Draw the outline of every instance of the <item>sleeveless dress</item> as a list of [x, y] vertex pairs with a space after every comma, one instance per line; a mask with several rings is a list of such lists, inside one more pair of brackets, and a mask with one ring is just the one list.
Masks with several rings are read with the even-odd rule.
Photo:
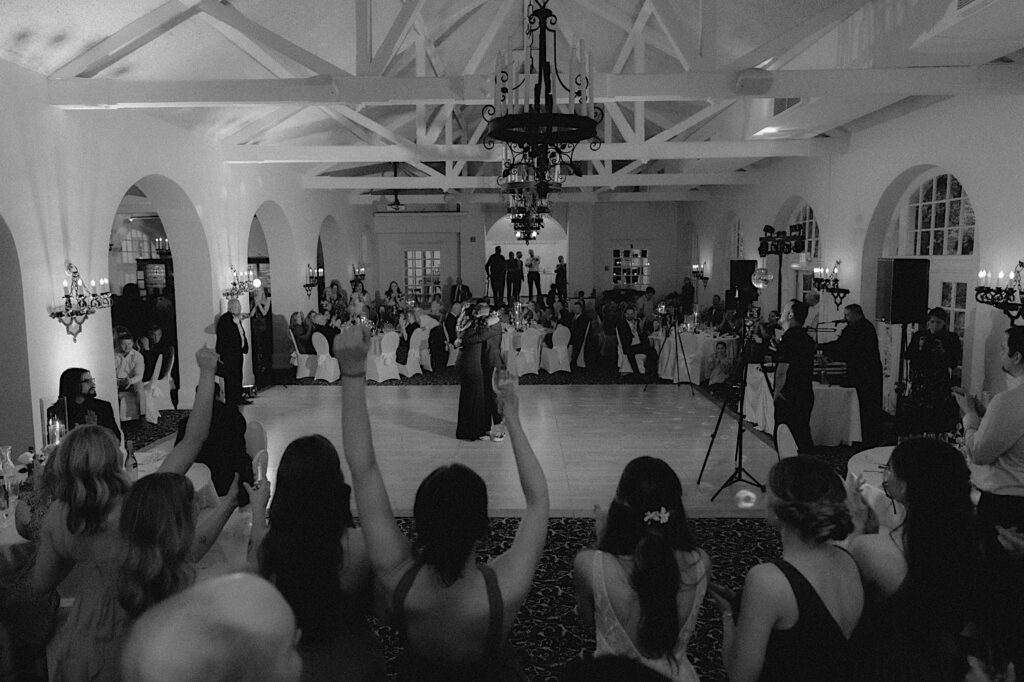
[[595, 551], [593, 556], [594, 596], [594, 607], [596, 638], [595, 657], [605, 655], [624, 656], [634, 660], [676, 682], [692, 682], [700, 680], [687, 655], [687, 644], [696, 626], [698, 615], [707, 587], [707, 572], [697, 552], [687, 553], [696, 557], [700, 572], [695, 588], [694, 600], [690, 612], [683, 622], [671, 656], [654, 659], [644, 657], [633, 643], [614, 611], [607, 591], [603, 558], [604, 552]]
[[763, 666], [759, 681], [825, 680], [834, 681], [853, 679], [852, 662], [852, 645], [810, 582], [794, 567], [785, 560], [779, 559], [771, 562], [781, 570], [787, 579], [796, 599], [798, 610], [798, 622], [789, 630], [773, 630], [769, 638]]
[[527, 679], [514, 650], [508, 641], [503, 641], [502, 632], [504, 605], [496, 576], [492, 568], [484, 564], [477, 566], [485, 581], [490, 612], [487, 637], [483, 655], [478, 661], [457, 664], [429, 657], [415, 651], [410, 647], [407, 636], [404, 603], [413, 583], [423, 564], [418, 564], [409, 568], [400, 581], [393, 598], [394, 627], [398, 630], [404, 651], [398, 663], [398, 679], [421, 682], [478, 682], [484, 680], [495, 682], [521, 682]]

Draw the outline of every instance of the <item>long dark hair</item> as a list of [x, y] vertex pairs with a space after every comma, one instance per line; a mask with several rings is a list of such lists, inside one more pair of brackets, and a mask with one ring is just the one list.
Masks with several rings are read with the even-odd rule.
[[150, 607], [194, 583], [195, 571], [188, 558], [195, 533], [195, 521], [193, 507], [194, 491], [191, 483], [183, 474], [158, 472], [142, 478], [132, 486], [122, 505], [120, 524], [121, 532], [127, 542], [128, 551], [120, 572], [118, 599], [127, 614], [134, 620]]
[[76, 366], [63, 371], [59, 380], [59, 391], [58, 396], [72, 400], [81, 395], [81, 376], [90, 371]]
[[341, 541], [345, 529], [354, 526], [349, 503], [351, 490], [344, 480], [337, 451], [330, 441], [319, 434], [295, 439], [284, 451], [277, 472], [276, 488], [269, 510], [270, 527], [259, 551], [259, 572], [275, 584], [293, 610], [304, 642], [329, 641], [341, 628], [343, 597], [339, 573], [343, 557]]
[[487, 497], [486, 485], [480, 476], [470, 468], [457, 463], [437, 468], [424, 479], [417, 491], [414, 504], [416, 535], [415, 547], [420, 561], [434, 568], [445, 585], [451, 585], [462, 576], [462, 570], [475, 545], [488, 532]]
[[961, 453], [952, 446], [932, 439], [916, 438], [900, 443], [891, 454], [890, 463], [892, 473], [906, 484], [906, 515], [903, 525], [903, 534], [907, 573], [903, 588], [913, 610], [920, 615], [914, 619], [916, 628], [936, 629], [960, 626], [972, 605], [973, 587], [981, 553], [973, 507], [970, 497], [970, 472]]
[[681, 625], [678, 617], [676, 596], [683, 584], [674, 551], [690, 552], [698, 549], [698, 543], [690, 527], [682, 501], [682, 489], [678, 476], [666, 462], [655, 457], [643, 456], [630, 461], [625, 468], [618, 483], [615, 498], [610, 505], [603, 537], [598, 539], [598, 549], [618, 556], [633, 556], [635, 561], [631, 582], [639, 597], [641, 613], [638, 634], [638, 647], [645, 657], [660, 658], [673, 653]]

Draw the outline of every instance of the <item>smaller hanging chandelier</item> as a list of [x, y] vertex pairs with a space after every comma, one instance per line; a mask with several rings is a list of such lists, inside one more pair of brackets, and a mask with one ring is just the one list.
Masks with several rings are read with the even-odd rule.
[[[979, 274], [979, 286], [975, 287], [976, 302], [992, 306], [1000, 310], [1009, 318], [1011, 326], [1016, 325], [1024, 316], [1024, 261], [1018, 261], [1016, 267], [1008, 273], [1001, 271], [997, 274], [991, 271], [981, 270]], [[996, 277], [995, 287], [991, 280]]]
[[67, 334], [72, 336], [75, 343], [85, 321], [88, 317], [97, 311], [111, 306], [111, 298], [108, 279], [100, 278], [98, 291], [96, 281], [90, 281], [89, 287], [85, 285], [76, 266], [68, 260], [65, 266], [65, 271], [71, 280], [63, 279], [63, 303], [50, 306], [49, 313], [50, 317], [59, 321], [65, 328]]
[[823, 267], [815, 267], [813, 270], [813, 286], [819, 292], [831, 294], [838, 311], [841, 306], [843, 301], [850, 291], [839, 286], [839, 267], [841, 261], [837, 260], [833, 268]]
[[602, 144], [597, 134], [597, 126], [603, 118], [603, 111], [594, 105], [594, 80], [590, 54], [584, 48], [583, 40], [577, 43], [570, 55], [567, 85], [558, 69], [555, 34], [556, 16], [548, 7], [548, 0], [530, 0], [524, 35], [524, 54], [521, 63], [512, 56], [511, 39], [507, 51], [496, 56], [493, 103], [484, 107], [482, 114], [488, 125], [482, 144], [491, 150], [497, 141], [504, 142], [503, 167], [498, 183], [519, 238], [528, 242], [542, 226], [541, 214], [549, 211], [548, 199], [551, 194], [560, 191], [566, 175], [580, 175], [581, 171], [573, 161], [573, 154], [578, 143], [588, 139], [593, 150]]
[[240, 273], [231, 265], [232, 280], [230, 286], [222, 291], [223, 297], [227, 299], [236, 299], [243, 294], [250, 293], [262, 285], [261, 281], [255, 274], [251, 268]]

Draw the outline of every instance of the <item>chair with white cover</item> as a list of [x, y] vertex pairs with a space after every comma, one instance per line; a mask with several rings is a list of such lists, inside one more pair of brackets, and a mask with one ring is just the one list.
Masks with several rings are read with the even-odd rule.
[[290, 328], [288, 334], [292, 344], [293, 350], [289, 363], [296, 367], [296, 379], [306, 378], [314, 375], [317, 368], [317, 355], [313, 354], [303, 354], [299, 352], [295, 338]]
[[401, 379], [397, 362], [396, 354], [399, 343], [399, 336], [397, 332], [389, 331], [384, 334], [380, 342], [381, 354], [377, 355], [372, 353], [367, 357], [367, 380], [380, 383], [391, 379]]
[[150, 380], [143, 384], [141, 399], [141, 406], [147, 421], [153, 424], [158, 423], [161, 410], [173, 410], [174, 406], [171, 395], [172, 388], [171, 383], [171, 375], [176, 359], [175, 349], [172, 347], [169, 352], [170, 359], [166, 368], [162, 366], [163, 362], [163, 354], [157, 357]]
[[538, 374], [540, 367], [540, 347], [542, 339], [541, 332], [532, 327], [525, 330], [521, 335], [521, 340], [520, 349], [516, 356], [516, 364], [518, 377], [528, 374]]
[[[423, 370], [426, 371], [433, 372], [432, 358], [430, 353], [429, 340], [432, 328], [425, 328], [421, 325], [420, 329], [424, 331], [422, 341], [419, 347], [420, 351], [420, 364]], [[434, 326], [440, 326], [435, 324]]]
[[578, 356], [576, 361], [576, 365], [581, 368], [586, 368], [585, 355], [588, 340], [590, 335], [590, 331], [592, 322], [588, 321], [585, 333], [584, 334], [582, 344], [582, 348], [578, 349], [572, 348], [570, 355], [570, 357], [574, 354], [578, 352]]
[[779, 459], [797, 456], [799, 454], [797, 444], [793, 435], [787, 424], [778, 424], [776, 427], [775, 437], [777, 454]]
[[[620, 374], [633, 374], [632, 367], [626, 354], [624, 353], [620, 342], [617, 343], [618, 359], [618, 367]], [[636, 360], [637, 366], [641, 374], [646, 372], [645, 364], [646, 354], [639, 353], [634, 356]]]
[[317, 368], [314, 378], [317, 382], [321, 380], [332, 383], [338, 380], [340, 376], [340, 369], [336, 358], [330, 355], [330, 351], [328, 343], [325, 336], [319, 332], [314, 332], [312, 336], [312, 342], [317, 354]]
[[541, 347], [540, 368], [549, 373], [562, 371], [571, 372], [569, 351], [568, 346], [571, 334], [570, 330], [563, 325], [558, 325], [552, 335], [552, 348]]
[[412, 376], [418, 374], [422, 374], [421, 361], [421, 349], [425, 345], [427, 338], [426, 331], [421, 327], [417, 327], [413, 332], [409, 340], [409, 349], [407, 359], [405, 365], [399, 364], [398, 367], [399, 373], [403, 376]]
[[447, 366], [451, 367], [457, 364], [460, 353], [460, 349], [455, 346], [456, 338], [450, 338], [448, 328], [447, 326], [443, 326], [447, 348], [449, 352]]

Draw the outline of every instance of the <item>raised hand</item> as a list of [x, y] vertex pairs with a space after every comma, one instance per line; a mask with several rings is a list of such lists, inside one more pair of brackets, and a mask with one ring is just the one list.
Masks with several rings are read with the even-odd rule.
[[86, 424], [92, 425], [96, 425], [98, 423], [98, 419], [96, 413], [91, 410], [87, 410], [85, 416], [85, 420]]
[[518, 416], [519, 402], [516, 387], [518, 383], [517, 377], [513, 375], [506, 369], [495, 368], [492, 377], [492, 386], [495, 392], [497, 404], [502, 415], [506, 416]]
[[214, 350], [209, 348], [205, 345], [196, 352], [196, 360], [201, 372], [215, 372], [219, 361], [219, 354]]
[[338, 362], [342, 375], [349, 376], [359, 376], [365, 374], [366, 361], [370, 343], [370, 331], [364, 324], [348, 325], [335, 337], [333, 345], [333, 353]]
[[267, 471], [267, 460], [262, 458], [258, 465], [258, 473], [255, 484], [251, 486], [243, 482], [242, 484], [249, 496], [255, 519], [255, 514], [265, 512], [269, 503], [271, 492], [271, 485], [266, 475]]

